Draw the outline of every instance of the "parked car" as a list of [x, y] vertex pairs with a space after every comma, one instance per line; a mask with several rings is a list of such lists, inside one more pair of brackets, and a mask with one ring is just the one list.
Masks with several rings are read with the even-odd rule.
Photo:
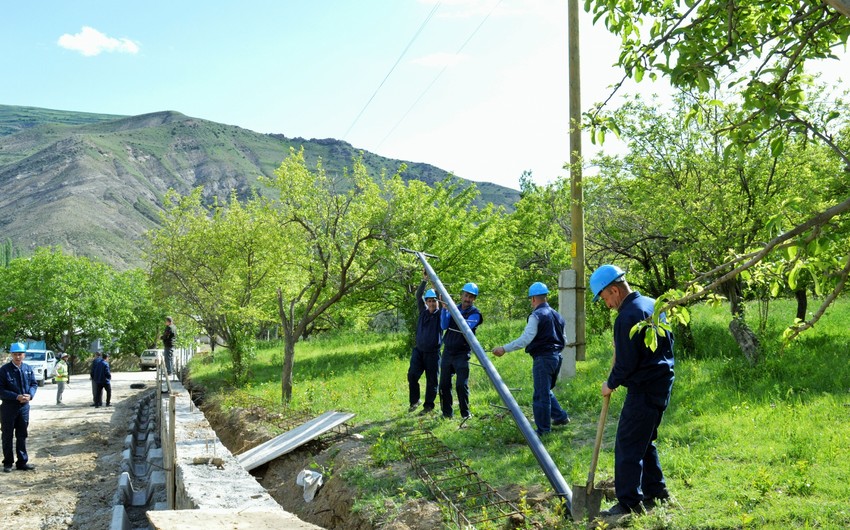
[[38, 386], [43, 386], [48, 380], [55, 383], [57, 360], [53, 351], [47, 350], [29, 349], [26, 353], [24, 362], [32, 367], [35, 374]]
[[140, 357], [139, 366], [142, 371], [149, 369], [156, 369], [156, 368], [163, 357], [163, 349], [148, 349], [143, 352]]

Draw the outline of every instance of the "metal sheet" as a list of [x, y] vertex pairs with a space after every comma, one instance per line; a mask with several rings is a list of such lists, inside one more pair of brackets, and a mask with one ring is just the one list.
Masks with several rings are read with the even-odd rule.
[[241, 454], [236, 456], [237, 461], [242, 465], [245, 470], [249, 471], [280, 456], [289, 452], [353, 418], [356, 414], [329, 411], [295, 428]]

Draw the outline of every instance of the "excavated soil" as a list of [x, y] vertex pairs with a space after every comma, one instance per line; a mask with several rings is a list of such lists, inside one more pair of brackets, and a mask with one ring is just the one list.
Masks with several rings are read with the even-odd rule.
[[[331, 443], [313, 441], [292, 452], [256, 469], [252, 473], [283, 508], [304, 520], [328, 529], [365, 530], [431, 530], [442, 527], [442, 514], [437, 503], [422, 499], [411, 499], [399, 508], [392, 508], [392, 515], [380, 517], [367, 513], [352, 511], [357, 492], [342, 477], [345, 470], [357, 466], [365, 466], [375, 473], [393, 474], [402, 477], [413, 473], [409, 466], [401, 462], [389, 468], [378, 469], [370, 466], [369, 446], [360, 436], [355, 434]], [[206, 417], [224, 445], [234, 454], [247, 450], [273, 437], [272, 433], [261, 427], [260, 416], [257, 411], [234, 409], [222, 415], [216, 405], [203, 406]], [[304, 501], [302, 487], [296, 484], [296, 476], [304, 469], [323, 471], [323, 485], [309, 503]]]

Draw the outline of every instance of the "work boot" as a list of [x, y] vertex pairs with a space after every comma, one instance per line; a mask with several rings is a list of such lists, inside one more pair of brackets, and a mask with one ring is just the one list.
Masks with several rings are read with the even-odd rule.
[[607, 510], [600, 512], [601, 517], [617, 517], [635, 513], [641, 514], [645, 512], [643, 505], [639, 503], [636, 506], [630, 507], [619, 502]]
[[660, 505], [666, 504], [670, 499], [670, 493], [665, 489], [660, 492], [654, 495], [645, 496], [643, 500], [643, 505], [647, 510], [652, 509]]

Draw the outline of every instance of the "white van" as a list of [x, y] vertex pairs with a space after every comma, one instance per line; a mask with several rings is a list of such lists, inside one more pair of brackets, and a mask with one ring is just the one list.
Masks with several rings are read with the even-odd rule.
[[54, 352], [50, 350], [27, 350], [24, 361], [27, 364], [31, 366], [35, 374], [38, 386], [43, 386], [48, 380], [55, 383], [57, 361]]

